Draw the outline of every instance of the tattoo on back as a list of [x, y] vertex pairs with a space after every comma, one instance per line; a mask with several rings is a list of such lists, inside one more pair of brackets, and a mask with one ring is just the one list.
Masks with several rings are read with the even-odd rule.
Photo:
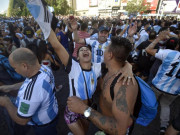
[[116, 100], [116, 107], [121, 111], [127, 114], [128, 112], [128, 107], [126, 99], [126, 86], [121, 86], [118, 91], [117, 93]]

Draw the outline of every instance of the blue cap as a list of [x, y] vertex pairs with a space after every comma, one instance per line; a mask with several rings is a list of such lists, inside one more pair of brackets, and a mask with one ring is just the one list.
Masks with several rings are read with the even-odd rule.
[[104, 31], [105, 31], [109, 32], [109, 28], [104, 26], [102, 26], [99, 28], [99, 32]]

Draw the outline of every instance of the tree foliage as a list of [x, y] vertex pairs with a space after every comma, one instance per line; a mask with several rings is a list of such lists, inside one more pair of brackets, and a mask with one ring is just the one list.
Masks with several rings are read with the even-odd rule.
[[12, 12], [13, 8], [14, 0], [10, 0], [9, 2], [8, 13], [7, 11], [7, 16], [9, 17], [13, 16], [12, 15], [13, 10]]
[[55, 14], [60, 15], [58, 14], [65, 15], [66, 15], [70, 13], [71, 12], [71, 8], [69, 6], [67, 2], [67, 0], [47, 0], [45, 1], [49, 4], [47, 5], [54, 7], [55, 13]]
[[137, 16], [137, 13], [148, 13], [149, 12], [150, 4], [149, 3], [145, 3], [145, 0], [132, 0], [128, 2], [127, 5], [126, 10], [127, 10], [129, 14], [136, 14]]
[[[8, 14], [7, 13], [8, 17], [15, 16], [26, 16], [30, 15], [30, 14], [25, 4], [24, 0], [11, 0], [9, 1]], [[73, 8], [70, 8], [67, 2], [67, 0], [45, 0], [48, 5], [49, 6], [50, 6], [54, 7], [55, 13], [55, 14], [60, 15], [58, 14], [64, 15], [68, 15], [66, 14], [72, 13], [75, 11], [71, 9]]]
[[26, 16], [30, 15], [30, 14], [25, 4], [24, 0], [10, 0], [9, 3], [8, 12], [7, 16], [9, 17], [13, 16], [11, 17], [20, 16]]

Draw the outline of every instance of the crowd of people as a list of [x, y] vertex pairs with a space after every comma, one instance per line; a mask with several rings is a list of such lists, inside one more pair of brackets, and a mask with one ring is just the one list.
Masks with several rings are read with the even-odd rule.
[[[24, 135], [28, 130], [20, 125], [26, 125], [33, 128], [36, 135], [58, 135], [56, 127], [59, 117], [58, 104], [56, 93], [60, 86], [55, 83], [61, 76], [57, 77], [55, 71], [62, 70], [67, 73], [69, 86], [69, 95], [64, 113], [64, 119], [69, 128], [74, 135], [86, 135], [89, 127], [89, 123], [93, 123], [97, 128], [96, 135], [100, 134], [123, 135], [133, 134], [133, 130], [132, 126], [135, 121], [132, 117], [135, 112], [136, 102], [138, 100], [139, 86], [137, 81], [134, 76], [138, 76], [150, 86], [155, 94], [160, 106], [160, 124], [159, 135], [177, 135], [180, 130], [180, 115], [171, 122], [170, 119], [170, 106], [180, 93], [180, 23], [175, 19], [138, 19], [134, 18], [123, 20], [115, 18], [101, 19], [103, 18], [76, 18], [73, 16], [56, 18], [53, 14], [48, 11], [46, 6], [41, 3], [35, 2], [45, 13], [32, 11], [32, 18], [22, 18], [18, 19], [2, 18], [0, 24], [0, 106], [4, 111], [8, 125], [9, 131], [12, 135]], [[93, 103], [93, 95], [96, 91], [100, 92], [98, 105]], [[113, 99], [111, 94], [113, 88]], [[20, 134], [19, 129], [24, 132]], [[115, 79], [118, 80], [112, 85]], [[11, 122], [15, 122], [12, 127]]]

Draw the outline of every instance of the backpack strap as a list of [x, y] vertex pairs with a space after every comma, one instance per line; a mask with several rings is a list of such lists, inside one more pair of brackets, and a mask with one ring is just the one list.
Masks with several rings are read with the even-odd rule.
[[121, 74], [122, 73], [118, 74], [119, 75], [115, 77], [110, 86], [110, 92], [111, 98], [113, 101], [114, 97], [114, 87], [117, 81], [121, 75]]
[[[119, 79], [120, 76], [121, 76], [121, 73], [118, 76], [115, 77], [110, 86], [110, 95], [111, 95], [111, 99], [113, 100], [114, 99], [114, 87], [118, 79]], [[138, 111], [134, 111], [134, 113], [137, 112], [137, 115], [134, 116], [134, 115], [130, 114], [130, 116], [133, 119], [133, 121], [135, 121], [138, 115], [138, 114], [140, 110], [140, 108], [138, 107]], [[139, 100], [137, 100], [135, 106], [137, 106], [137, 105], [139, 106], [138, 103], [142, 103], [140, 101], [141, 100], [141, 96], [140, 95], [142, 94], [139, 92], [140, 90], [138, 90], [138, 98]], [[136, 107], [135, 108], [136, 109]], [[141, 106], [141, 105], [140, 105]]]

